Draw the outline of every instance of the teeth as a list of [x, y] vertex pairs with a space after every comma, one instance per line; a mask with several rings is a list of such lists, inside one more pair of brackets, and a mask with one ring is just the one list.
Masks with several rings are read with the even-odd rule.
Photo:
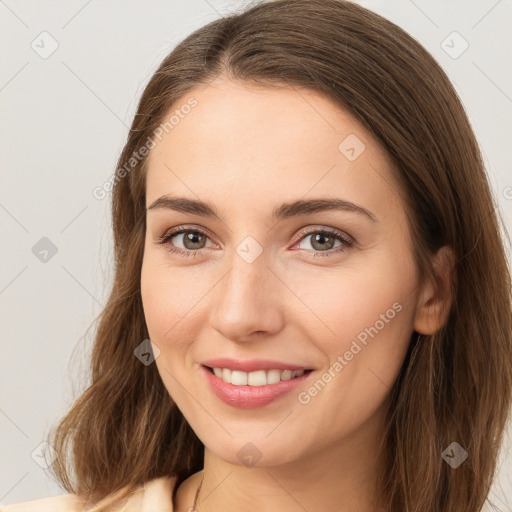
[[238, 372], [247, 375], [247, 384], [251, 386], [257, 386], [266, 385], [267, 383], [267, 378], [266, 373], [263, 369], [259, 371], [251, 372], [247, 374], [244, 373], [246, 372]]
[[223, 374], [222, 375], [223, 380], [224, 380], [227, 382], [231, 382], [231, 377], [232, 373], [231, 369], [230, 369], [224, 368], [226, 369], [222, 369]]
[[304, 374], [304, 370], [296, 370], [298, 371], [286, 370], [282, 371], [277, 369], [272, 369], [267, 371], [261, 370], [247, 373], [242, 371], [227, 369], [229, 368], [213, 368], [214, 374], [228, 383], [235, 385], [240, 385], [261, 386], [269, 384], [274, 384], [283, 380], [289, 380], [293, 378], [298, 377]]
[[293, 372], [290, 370], [284, 370], [281, 374], [281, 380], [289, 380], [292, 378]]
[[231, 373], [231, 383], [235, 385], [247, 385], [248, 381], [248, 374], [245, 372], [233, 370]]
[[273, 369], [268, 371], [267, 376], [267, 384], [273, 384], [279, 382], [281, 379], [281, 371], [276, 369]]

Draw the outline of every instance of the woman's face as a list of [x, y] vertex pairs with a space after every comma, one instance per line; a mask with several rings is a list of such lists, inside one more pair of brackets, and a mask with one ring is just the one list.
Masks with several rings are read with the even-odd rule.
[[[219, 78], [205, 88], [196, 88], [177, 102], [166, 119], [178, 109], [168, 133], [160, 131], [149, 157], [146, 186], [147, 226], [141, 280], [142, 299], [150, 338], [160, 351], [155, 362], [166, 388], [202, 442], [224, 460], [239, 465], [250, 454], [259, 466], [269, 466], [305, 457], [370, 432], [382, 419], [387, 397], [401, 367], [413, 330], [421, 331], [419, 314], [420, 288], [412, 253], [406, 213], [386, 154], [356, 120], [321, 95], [308, 90], [257, 88]], [[239, 362], [253, 362], [254, 376], [231, 371], [235, 383], [227, 384], [202, 366], [216, 358], [229, 358]], [[236, 386], [247, 378], [254, 384], [262, 383], [262, 369], [309, 368], [295, 383]], [[176, 208], [161, 199], [187, 198], [188, 204], [207, 203], [218, 215], [207, 215], [206, 207]], [[187, 231], [169, 236], [165, 244], [158, 243], [171, 229], [181, 226]], [[218, 362], [227, 378], [236, 362]], [[320, 207], [336, 199], [339, 208]]]

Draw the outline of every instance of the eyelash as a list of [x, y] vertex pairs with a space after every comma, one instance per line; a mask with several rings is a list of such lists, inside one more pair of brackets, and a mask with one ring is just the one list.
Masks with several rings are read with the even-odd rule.
[[[300, 238], [294, 245], [298, 244], [304, 238], [312, 234], [320, 234], [332, 236], [343, 243], [344, 246], [338, 247], [337, 250], [331, 249], [327, 252], [313, 250], [314, 257], [327, 257], [341, 253], [353, 246], [354, 242], [352, 239], [336, 229], [330, 228], [320, 228], [322, 229], [305, 230], [300, 232]], [[168, 245], [167, 249], [169, 252], [178, 254], [185, 257], [196, 256], [203, 249], [195, 250], [183, 250], [175, 247], [169, 244], [170, 240], [175, 236], [187, 232], [204, 235], [209, 238], [208, 233], [200, 229], [194, 228], [194, 229], [183, 226], [177, 226], [160, 237], [156, 243], [159, 245]]]

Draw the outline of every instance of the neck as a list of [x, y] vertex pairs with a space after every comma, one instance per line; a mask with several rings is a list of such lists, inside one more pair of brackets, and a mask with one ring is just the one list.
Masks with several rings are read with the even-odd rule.
[[379, 489], [379, 476], [383, 470], [382, 457], [377, 457], [383, 433], [383, 421], [374, 421], [361, 426], [351, 435], [312, 453], [308, 453], [285, 464], [265, 467], [252, 467], [228, 463], [205, 446], [204, 469], [195, 481], [194, 494], [200, 481], [204, 477], [196, 506], [197, 512], [214, 512], [220, 510], [224, 512], [248, 512], [256, 510], [264, 510], [268, 512], [302, 512], [306, 510], [325, 510], [341, 512], [376, 512], [381, 510], [377, 497]]

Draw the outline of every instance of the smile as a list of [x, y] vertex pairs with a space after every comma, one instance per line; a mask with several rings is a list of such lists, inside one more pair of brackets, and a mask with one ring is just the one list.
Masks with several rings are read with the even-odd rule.
[[279, 383], [277, 382], [293, 379], [302, 375], [307, 371], [312, 371], [310, 370], [281, 370], [277, 369], [263, 370], [259, 370], [250, 372], [246, 372], [237, 370], [232, 370], [228, 368], [220, 368], [216, 367], [210, 369], [215, 375], [226, 383], [238, 386], [243, 386], [247, 385], [252, 386], [261, 386]]
[[279, 370], [275, 369], [247, 372], [226, 368], [201, 366], [201, 370], [212, 393], [224, 403], [237, 408], [253, 408], [262, 407], [280, 398], [290, 396], [291, 392], [304, 385], [314, 372], [313, 370]]

